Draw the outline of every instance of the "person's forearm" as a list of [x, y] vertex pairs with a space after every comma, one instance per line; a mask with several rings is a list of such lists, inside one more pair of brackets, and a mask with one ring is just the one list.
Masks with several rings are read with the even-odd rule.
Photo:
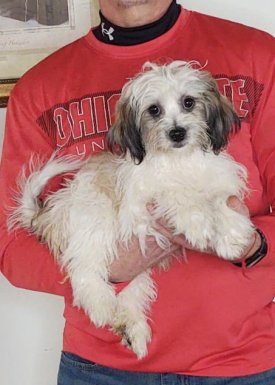
[[14, 286], [26, 289], [60, 295], [64, 295], [70, 288], [69, 282], [64, 280], [64, 275], [60, 268], [54, 260], [47, 247], [39, 243], [37, 239], [24, 231], [19, 231], [12, 235], [5, 234], [5, 232], [2, 227], [1, 232], [1, 263], [0, 267], [3, 274]]

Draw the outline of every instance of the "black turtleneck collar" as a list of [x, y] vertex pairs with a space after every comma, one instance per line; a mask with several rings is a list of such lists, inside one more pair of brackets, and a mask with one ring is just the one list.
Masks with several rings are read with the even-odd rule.
[[176, 3], [176, 0], [173, 0], [171, 4], [165, 14], [158, 20], [152, 23], [143, 26], [137, 27], [128, 28], [117, 26], [106, 19], [100, 11], [100, 17], [101, 21], [99, 26], [92, 31], [96, 38], [101, 41], [108, 44], [114, 45], [127, 46], [139, 44], [152, 40], [163, 34], [167, 31], [173, 26], [177, 19], [179, 15], [181, 10], [181, 6]]

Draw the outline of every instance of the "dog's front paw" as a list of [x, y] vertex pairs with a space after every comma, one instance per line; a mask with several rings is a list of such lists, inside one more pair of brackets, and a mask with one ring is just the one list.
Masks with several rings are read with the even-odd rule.
[[217, 234], [215, 242], [214, 249], [219, 256], [224, 259], [232, 261], [240, 258], [251, 241], [251, 238], [253, 234], [254, 227], [250, 220], [242, 215], [238, 214], [236, 220], [232, 223], [227, 222], [227, 226], [224, 227], [224, 232], [222, 233], [220, 228]]
[[187, 241], [197, 250], [204, 251], [208, 249], [210, 240], [215, 236], [215, 231], [212, 220], [211, 216], [204, 215], [205, 213], [190, 209], [190, 214], [187, 216], [182, 215], [178, 220], [176, 224], [177, 233], [183, 233]]
[[131, 322], [125, 323], [125, 321], [120, 322], [117, 318], [113, 326], [113, 331], [117, 334], [121, 336], [122, 340], [122, 344], [126, 346], [130, 349], [137, 355], [138, 359], [142, 359], [146, 356], [148, 351], [147, 346], [149, 342], [150, 344], [151, 338], [151, 330], [145, 318], [144, 319]]

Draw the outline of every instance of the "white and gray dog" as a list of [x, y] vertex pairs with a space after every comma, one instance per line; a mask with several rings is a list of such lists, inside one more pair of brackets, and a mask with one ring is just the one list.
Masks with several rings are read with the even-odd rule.
[[[143, 71], [125, 85], [117, 107], [117, 118], [108, 135], [110, 149], [120, 146], [120, 156], [108, 151], [84, 161], [78, 161], [69, 157], [53, 157], [45, 164], [35, 168], [21, 182], [17, 205], [8, 221], [8, 228], [24, 227], [48, 245], [50, 249], [71, 280], [75, 305], [82, 308], [97, 327], [108, 326], [122, 338], [122, 342], [134, 351], [139, 359], [147, 355], [147, 345], [151, 339], [151, 331], [148, 321], [149, 306], [156, 298], [156, 289], [149, 270], [137, 276], [117, 296], [113, 286], [109, 281], [110, 265], [117, 257], [117, 243], [127, 244], [133, 235], [138, 237], [142, 252], [146, 254], [146, 235], [153, 235], [161, 247], [166, 247], [170, 243], [153, 228], [153, 221], [163, 216], [175, 234], [183, 234], [193, 247], [202, 251], [211, 250], [220, 257], [231, 261], [240, 257], [252, 238], [253, 226], [248, 218], [227, 206], [228, 197], [234, 195], [242, 199], [246, 189], [246, 170], [223, 151], [230, 134], [239, 128], [239, 120], [232, 107], [225, 97], [221, 96], [214, 80], [207, 72], [194, 68], [194, 63], [176, 61], [163, 66], [147, 63]], [[67, 180], [61, 189], [49, 195], [45, 201], [40, 202], [39, 195], [49, 180], [58, 174], [78, 169], [73, 180]], [[154, 214], [147, 212], [147, 202], [155, 202]]]

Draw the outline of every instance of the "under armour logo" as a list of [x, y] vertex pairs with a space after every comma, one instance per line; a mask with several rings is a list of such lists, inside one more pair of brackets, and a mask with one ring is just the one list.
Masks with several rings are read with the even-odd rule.
[[108, 37], [110, 41], [114, 40], [114, 36], [113, 38], [112, 34], [114, 32], [114, 28], [110, 27], [109, 30], [105, 28], [105, 23], [102, 23], [101, 26], [102, 34], [108, 36]]

